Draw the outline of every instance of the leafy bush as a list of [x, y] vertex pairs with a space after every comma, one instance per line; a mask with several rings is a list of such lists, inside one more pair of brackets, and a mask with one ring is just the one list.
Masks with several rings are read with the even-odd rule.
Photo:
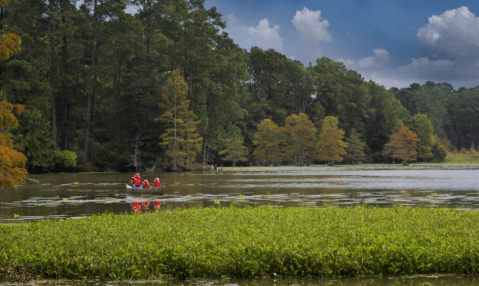
[[74, 152], [65, 150], [63, 151], [56, 151], [54, 152], [54, 156], [55, 170], [58, 171], [72, 171], [76, 170], [77, 164], [77, 154]]

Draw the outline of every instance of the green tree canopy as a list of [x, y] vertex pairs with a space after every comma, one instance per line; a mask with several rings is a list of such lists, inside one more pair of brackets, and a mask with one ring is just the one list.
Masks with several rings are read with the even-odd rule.
[[349, 161], [350, 160], [352, 165], [355, 162], [353, 161], [364, 160], [366, 156], [364, 152], [364, 147], [365, 143], [360, 139], [361, 134], [357, 133], [355, 129], [353, 128], [350, 135], [345, 141], [349, 144], [348, 145], [345, 149], [347, 153], [345, 154], [344, 158]]

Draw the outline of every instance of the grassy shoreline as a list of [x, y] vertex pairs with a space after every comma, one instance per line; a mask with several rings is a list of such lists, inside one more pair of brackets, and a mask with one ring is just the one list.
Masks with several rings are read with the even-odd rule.
[[38, 279], [77, 279], [98, 277], [106, 280], [153, 279], [169, 276], [181, 278], [190, 277], [261, 277], [278, 275], [332, 277], [342, 275], [350, 276], [371, 275], [407, 275], [436, 273], [451, 274], [479, 274], [479, 211], [398, 207], [388, 209], [361, 207], [350, 208], [256, 208], [244, 207], [183, 209], [163, 210], [147, 214], [121, 215], [106, 214], [80, 220], [43, 221], [12, 226], [0, 225], [0, 281]]

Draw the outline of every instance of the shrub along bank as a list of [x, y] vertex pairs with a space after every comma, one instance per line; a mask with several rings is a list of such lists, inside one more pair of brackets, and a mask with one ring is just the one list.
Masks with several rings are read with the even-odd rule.
[[356, 276], [377, 274], [390, 275], [432, 273], [477, 274], [479, 270], [479, 211], [398, 207], [388, 209], [361, 207], [350, 208], [240, 208], [236, 207], [163, 210], [148, 214], [119, 215], [107, 214], [79, 220], [46, 221], [8, 226], [0, 226], [0, 281], [17, 277], [65, 278], [74, 279], [99, 277], [105, 279], [145, 279], [170, 275], [176, 277], [248, 277], [281, 275], [330, 277], [340, 275]]

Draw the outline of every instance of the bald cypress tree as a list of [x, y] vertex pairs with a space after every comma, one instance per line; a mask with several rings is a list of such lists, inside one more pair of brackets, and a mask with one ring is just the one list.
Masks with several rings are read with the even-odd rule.
[[319, 137], [318, 146], [318, 152], [317, 159], [328, 162], [328, 166], [334, 166], [334, 161], [340, 161], [344, 159], [340, 155], [346, 154], [345, 147], [347, 147], [348, 143], [341, 141], [344, 137], [345, 132], [338, 127], [338, 118], [333, 116], [328, 116], [323, 119], [322, 131]]
[[351, 133], [350, 137], [346, 139], [348, 145], [345, 150], [347, 152], [344, 157], [346, 160], [351, 161], [351, 164], [354, 164], [354, 161], [363, 160], [364, 160], [366, 156], [364, 152], [364, 147], [365, 143], [359, 139], [361, 134], [357, 133], [355, 128], [351, 129]]
[[403, 165], [408, 165], [407, 161], [414, 161], [417, 159], [413, 156], [417, 155], [416, 149], [416, 145], [419, 140], [416, 134], [412, 131], [406, 126], [402, 126], [397, 133], [391, 135], [390, 143], [386, 144], [395, 148], [395, 151], [393, 155], [394, 158], [398, 158], [403, 160]]
[[224, 139], [224, 140], [226, 144], [226, 148], [222, 151], [219, 152], [219, 155], [224, 156], [223, 160], [227, 161], [231, 161], [233, 162], [233, 166], [235, 166], [236, 162], [239, 161], [246, 161], [248, 160], [247, 155], [248, 157], [248, 148], [242, 145], [243, 141], [242, 138], [239, 138], [231, 137]]
[[166, 111], [160, 116], [154, 120], [164, 122], [167, 124], [166, 132], [161, 135], [163, 142], [158, 143], [167, 147], [166, 155], [171, 158], [172, 169], [176, 170], [178, 165], [193, 163], [196, 154], [195, 150], [200, 146], [202, 139], [199, 135], [197, 126], [200, 122], [189, 108], [190, 101], [186, 99], [186, 94], [188, 90], [187, 84], [181, 75], [179, 69], [175, 69], [170, 75], [163, 87], [162, 100], [159, 105]]

